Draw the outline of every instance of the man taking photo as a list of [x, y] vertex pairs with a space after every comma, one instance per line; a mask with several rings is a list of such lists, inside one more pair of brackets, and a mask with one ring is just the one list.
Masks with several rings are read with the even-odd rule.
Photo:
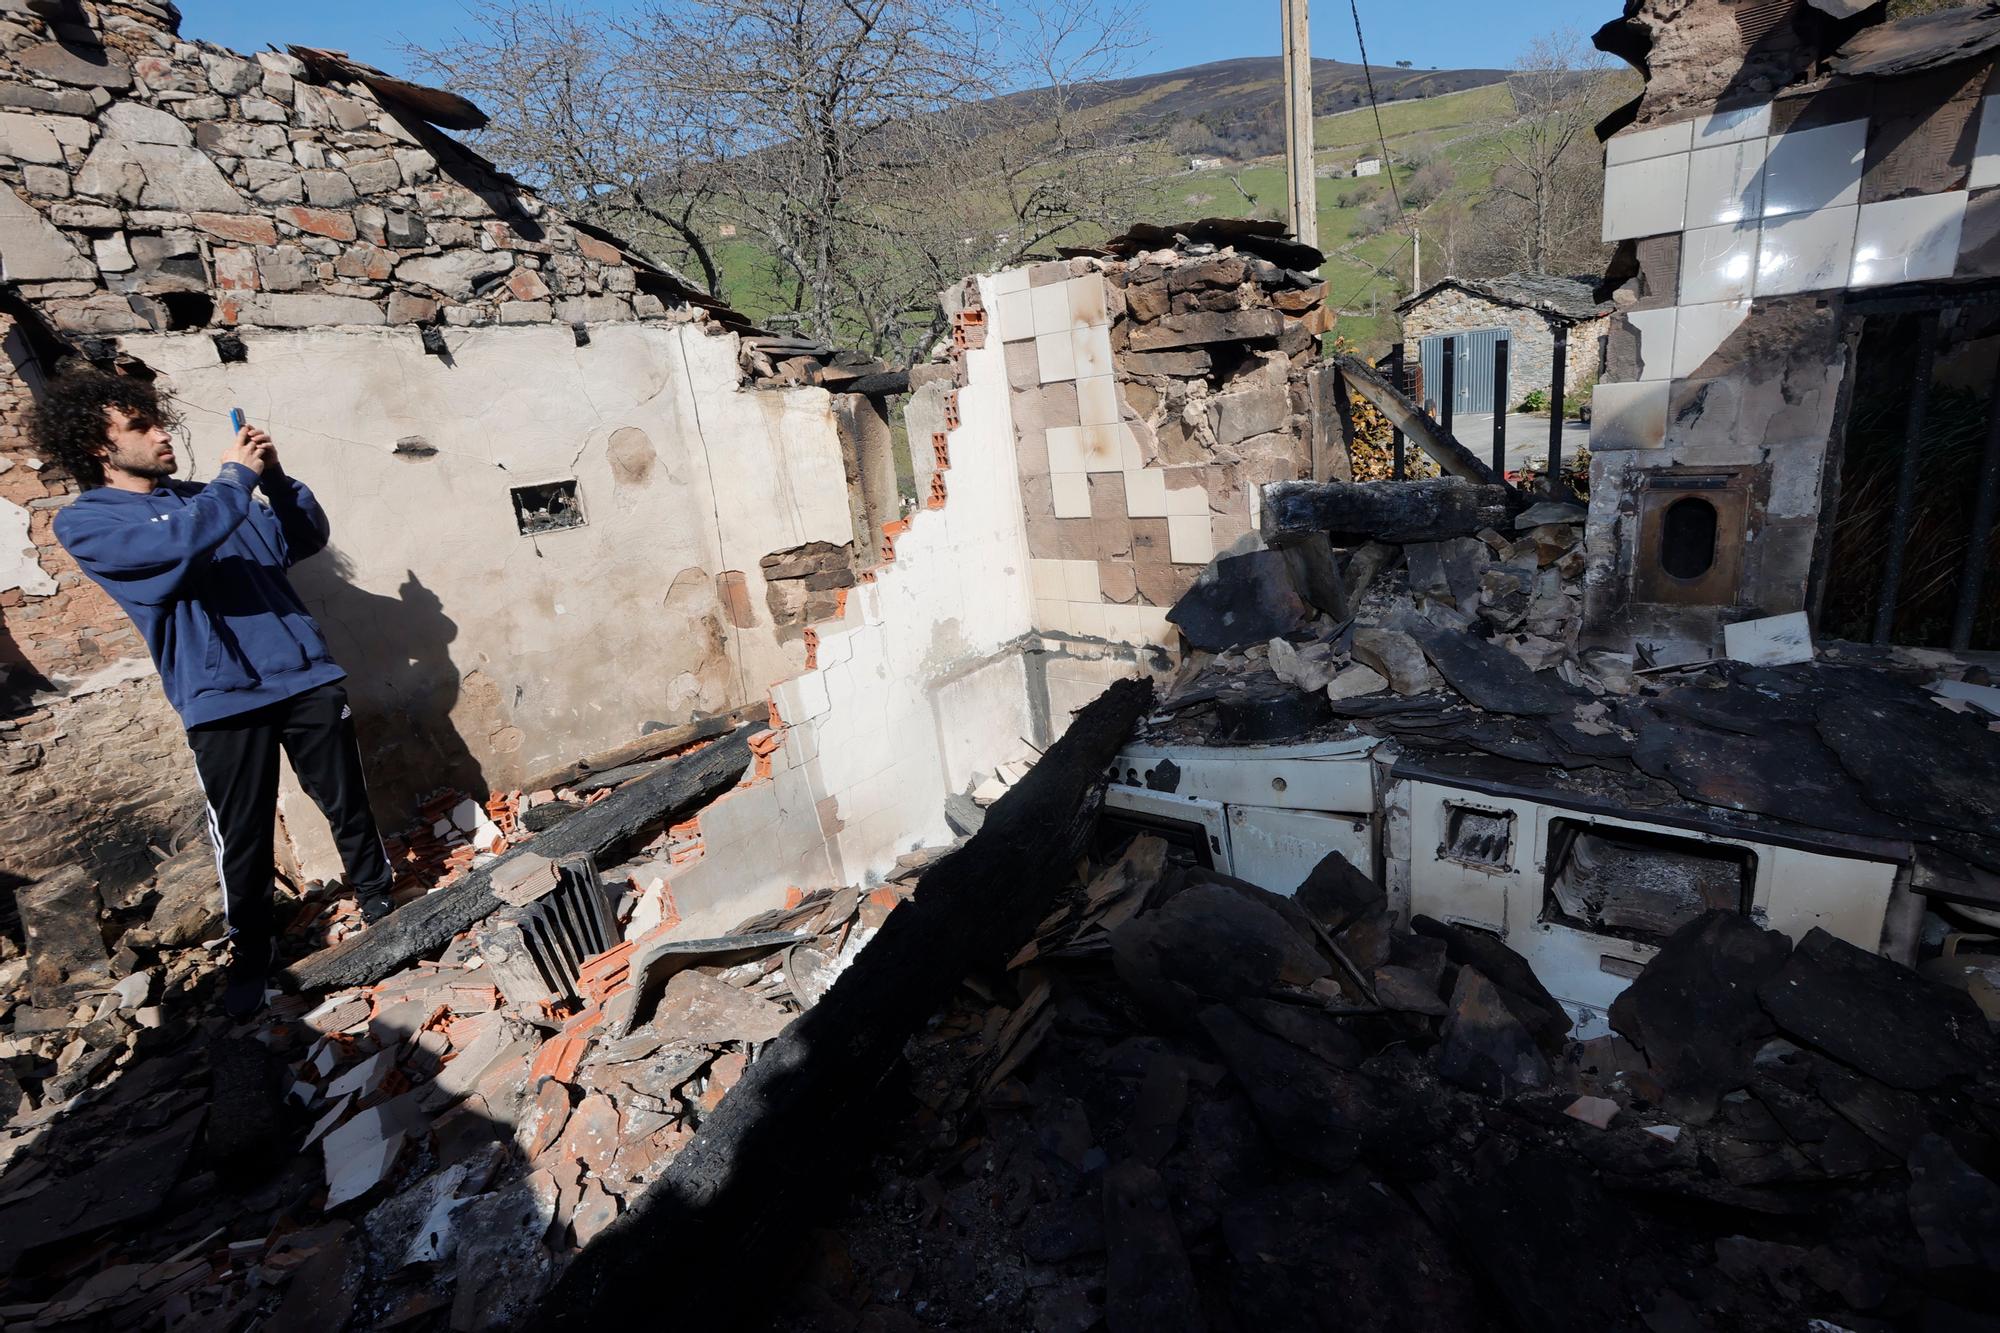
[[263, 1006], [274, 951], [273, 848], [280, 747], [331, 826], [351, 887], [370, 923], [388, 912], [393, 872], [371, 813], [341, 668], [285, 575], [287, 568], [326, 546], [329, 522], [307, 487], [284, 473], [269, 435], [247, 424], [239, 429], [212, 482], [175, 481], [174, 415], [148, 382], [82, 368], [58, 375], [36, 406], [35, 435], [42, 450], [85, 488], [54, 520], [59, 542], [130, 617], [153, 655], [165, 693], [184, 723], [206, 805], [232, 948], [222, 1003], [231, 1018], [248, 1018]]

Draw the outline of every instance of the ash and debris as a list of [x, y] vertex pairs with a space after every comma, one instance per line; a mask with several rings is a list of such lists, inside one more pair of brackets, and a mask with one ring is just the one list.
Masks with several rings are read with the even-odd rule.
[[1815, 931], [1799, 943], [1720, 911], [1681, 928], [1612, 1011], [1617, 1034], [1582, 1043], [1522, 959], [1492, 937], [1426, 919], [1399, 926], [1378, 888], [1333, 855], [1289, 898], [1174, 860], [1164, 841], [1143, 834], [1087, 871], [1004, 974], [975, 976], [908, 1052], [912, 1099], [845, 1218], [815, 1234], [803, 1275], [769, 1328], [791, 1330], [1343, 1330], [1854, 1330], [1989, 1328], [2000, 1257], [2000, 1098], [1988, 1025], [1963, 994]]
[[1469, 536], [1324, 550], [1308, 560], [1287, 547], [1219, 556], [1170, 614], [1191, 650], [1139, 739], [1148, 744], [1241, 745], [1373, 736], [1394, 742], [1403, 761], [1442, 776], [1503, 781], [1564, 803], [1682, 816], [1718, 830], [1792, 829], [1876, 847], [1913, 847], [1917, 888], [2000, 908], [2000, 694], [1990, 662], [1923, 650], [1824, 643], [1806, 659], [1763, 663], [1722, 658], [1679, 662], [1592, 646], [1580, 637], [1584, 561], [1581, 510], [1545, 500], [1519, 514], [1513, 537], [1489, 527]]
[[[165, 862], [151, 885], [112, 904], [77, 870], [20, 891], [21, 931], [0, 936], [0, 1094], [9, 1115], [0, 1139], [0, 1314], [5, 1327], [74, 1329], [480, 1329], [517, 1327], [565, 1262], [668, 1165], [766, 1045], [853, 962], [935, 853], [912, 853], [885, 885], [806, 893], [714, 940], [685, 940], [667, 877], [701, 853], [698, 815], [608, 850], [601, 882], [622, 942], [583, 963], [573, 996], [512, 1004], [481, 952], [482, 927], [375, 984], [314, 996], [278, 996], [256, 1023], [233, 1027], [216, 1013], [222, 957], [211, 856], [199, 843]], [[497, 794], [484, 804], [445, 792], [393, 843], [401, 900], [418, 898], [507, 851], [672, 758], [585, 776], [558, 790]], [[336, 884], [280, 891], [284, 960], [310, 953], [360, 930], [357, 911]]]

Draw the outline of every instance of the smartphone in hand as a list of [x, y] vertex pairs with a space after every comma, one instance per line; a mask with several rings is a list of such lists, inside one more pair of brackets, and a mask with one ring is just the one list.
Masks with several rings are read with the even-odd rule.
[[247, 423], [247, 419], [243, 411], [239, 406], [230, 410], [230, 419], [232, 431], [239, 434], [244, 428]]

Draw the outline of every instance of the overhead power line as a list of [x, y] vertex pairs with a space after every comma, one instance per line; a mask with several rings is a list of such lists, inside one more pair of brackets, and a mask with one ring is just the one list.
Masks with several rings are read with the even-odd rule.
[[1376, 92], [1372, 77], [1372, 70], [1367, 54], [1358, 11], [1358, 0], [1350, 0], [1350, 4], [1367, 94], [1377, 131], [1382, 154], [1383, 171], [1388, 177], [1398, 215], [1403, 216], [1407, 211], [1401, 199], [1387, 145]]

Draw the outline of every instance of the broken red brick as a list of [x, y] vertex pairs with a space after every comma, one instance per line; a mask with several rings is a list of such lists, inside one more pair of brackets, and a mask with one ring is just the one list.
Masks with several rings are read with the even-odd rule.
[[[819, 633], [809, 625], [803, 632], [805, 655], [805, 670], [816, 670], [819, 644]], [[775, 709], [771, 712], [770, 723], [774, 728], [782, 725]], [[847, 589], [837, 589], [837, 602], [844, 603]]]
[[747, 1058], [739, 1052], [731, 1052], [717, 1058], [709, 1071], [707, 1087], [700, 1097], [700, 1104], [705, 1111], [713, 1111], [740, 1080], [747, 1067]]
[[948, 435], [942, 431], [933, 434], [933, 449], [937, 469], [942, 470], [948, 469], [950, 465]]
[[927, 509], [938, 510], [946, 506], [947, 498], [946, 484], [942, 472], [933, 473], [930, 484], [930, 492], [926, 502]]

